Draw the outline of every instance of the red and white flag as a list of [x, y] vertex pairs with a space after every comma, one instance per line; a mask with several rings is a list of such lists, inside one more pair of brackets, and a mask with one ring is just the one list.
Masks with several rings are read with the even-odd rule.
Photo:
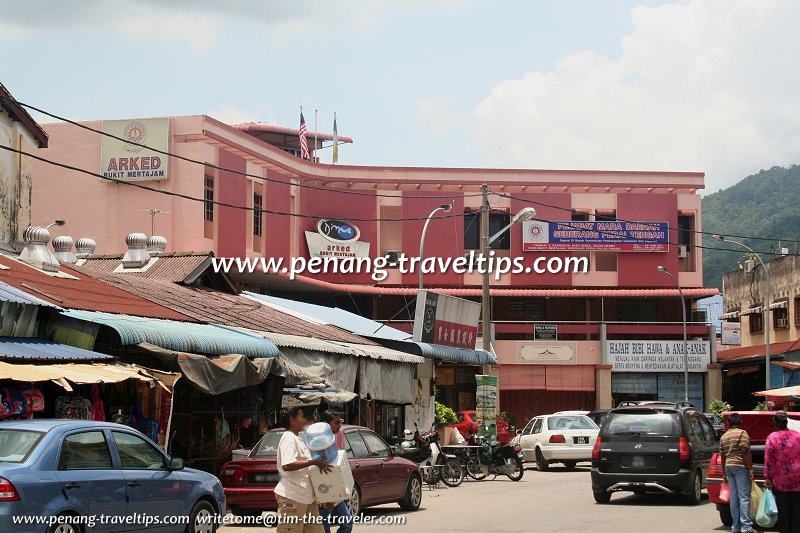
[[306, 137], [307, 129], [305, 120], [301, 109], [300, 121], [299, 136], [300, 147], [301, 153], [301, 158], [310, 160], [310, 156]]

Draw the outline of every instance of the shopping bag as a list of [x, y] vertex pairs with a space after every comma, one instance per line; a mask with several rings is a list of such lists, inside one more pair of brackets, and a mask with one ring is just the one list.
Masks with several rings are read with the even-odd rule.
[[756, 482], [751, 482], [751, 496], [749, 514], [750, 518], [754, 520], [756, 519], [757, 514], [760, 502], [763, 496], [763, 492]]
[[730, 486], [727, 482], [723, 482], [720, 489], [719, 498], [722, 503], [730, 503]]
[[767, 528], [771, 528], [776, 524], [778, 519], [777, 510], [777, 506], [775, 502], [774, 496], [771, 490], [767, 487], [764, 491], [759, 503], [755, 519], [755, 522], [760, 526]]

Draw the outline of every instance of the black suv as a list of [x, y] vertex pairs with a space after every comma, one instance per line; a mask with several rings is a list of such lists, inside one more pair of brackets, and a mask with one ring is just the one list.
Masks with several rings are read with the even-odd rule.
[[650, 492], [663, 493], [677, 493], [683, 495], [687, 503], [696, 504], [701, 500], [703, 486], [712, 456], [718, 449], [718, 441], [713, 427], [703, 413], [686, 403], [640, 402], [624, 402], [609, 412], [598, 437], [592, 455], [592, 487], [596, 503], [608, 503], [613, 492], [630, 491], [639, 494]]

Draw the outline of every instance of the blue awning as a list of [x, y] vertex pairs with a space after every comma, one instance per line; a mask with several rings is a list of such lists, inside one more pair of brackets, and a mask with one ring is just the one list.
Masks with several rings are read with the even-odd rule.
[[4, 301], [8, 302], [33, 305], [50, 307], [60, 309], [59, 307], [35, 296], [29, 294], [17, 288], [3, 282], [0, 282], [0, 302]]
[[221, 325], [192, 323], [107, 313], [76, 310], [69, 310], [63, 313], [66, 316], [110, 327], [118, 333], [122, 345], [134, 345], [146, 342], [168, 350], [198, 354], [215, 355], [238, 354], [253, 358], [263, 358], [276, 357], [280, 355], [278, 348], [274, 343], [264, 338], [241, 332]]
[[447, 362], [478, 366], [498, 364], [496, 357], [491, 353], [484, 350], [460, 348], [442, 345], [411, 341], [399, 341], [372, 337], [371, 340], [398, 351], [402, 351]]
[[111, 355], [104, 354], [53, 342], [44, 339], [32, 338], [0, 337], [0, 359], [19, 359], [61, 361], [78, 361], [112, 359]]

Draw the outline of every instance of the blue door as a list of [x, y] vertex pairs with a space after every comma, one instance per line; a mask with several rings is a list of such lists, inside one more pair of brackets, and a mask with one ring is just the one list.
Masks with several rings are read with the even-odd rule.
[[143, 438], [132, 433], [113, 430], [111, 434], [118, 453], [126, 485], [128, 498], [127, 511], [129, 515], [136, 514], [148, 516], [159, 523], [131, 523], [125, 531], [182, 531], [185, 526], [172, 522], [175, 518], [180, 516], [182, 511], [181, 500], [181, 485], [178, 473], [169, 470], [166, 457], [159, 449]]
[[84, 518], [96, 517], [95, 523], [86, 525], [92, 526], [92, 532], [117, 532], [123, 529], [121, 525], [126, 514], [126, 483], [121, 471], [114, 468], [108, 444], [104, 432], [100, 430], [75, 432], [66, 435], [61, 444], [57, 476], [61, 490], [71, 507]]

